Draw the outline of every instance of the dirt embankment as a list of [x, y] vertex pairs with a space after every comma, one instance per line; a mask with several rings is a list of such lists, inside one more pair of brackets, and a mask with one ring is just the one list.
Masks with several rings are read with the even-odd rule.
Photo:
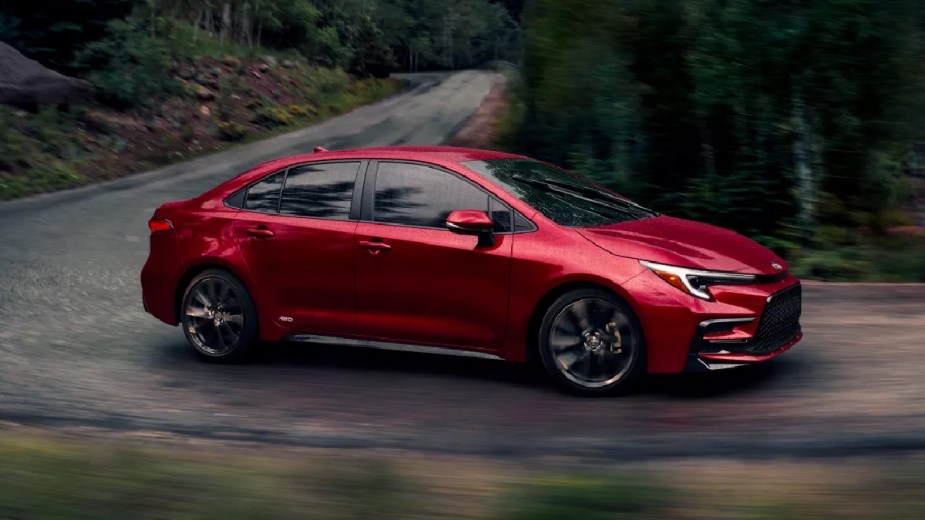
[[476, 148], [489, 148], [493, 147], [503, 118], [506, 112], [507, 94], [507, 84], [500, 80], [492, 88], [477, 110], [465, 123], [448, 142], [449, 145]]

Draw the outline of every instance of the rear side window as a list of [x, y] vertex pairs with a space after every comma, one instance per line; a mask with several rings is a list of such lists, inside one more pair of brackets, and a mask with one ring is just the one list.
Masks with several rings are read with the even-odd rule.
[[349, 219], [353, 193], [360, 162], [345, 162], [340, 163], [305, 164], [293, 167], [289, 169], [279, 206], [279, 212], [282, 214], [318, 218], [335, 219]]
[[446, 218], [452, 211], [466, 209], [488, 210], [488, 195], [473, 184], [441, 170], [418, 164], [380, 162], [377, 170], [374, 205], [374, 221], [379, 222], [400, 224], [412, 226], [446, 229]]
[[247, 194], [245, 202], [245, 209], [262, 212], [276, 213], [278, 208], [280, 191], [282, 187], [285, 174], [285, 170], [272, 175], [253, 185], [247, 190]]

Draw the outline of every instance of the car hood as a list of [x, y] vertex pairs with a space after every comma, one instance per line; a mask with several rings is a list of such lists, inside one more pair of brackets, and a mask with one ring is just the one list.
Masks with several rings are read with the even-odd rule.
[[[732, 231], [715, 226], [661, 215], [656, 217], [601, 226], [576, 229], [579, 233], [594, 244], [615, 255], [673, 265], [706, 270], [745, 272], [751, 274], [776, 274], [787, 268], [786, 263], [771, 251], [750, 239]], [[780, 269], [771, 264], [780, 265]]]

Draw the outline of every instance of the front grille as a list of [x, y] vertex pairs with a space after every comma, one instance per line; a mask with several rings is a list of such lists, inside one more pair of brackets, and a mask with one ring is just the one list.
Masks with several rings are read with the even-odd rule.
[[801, 286], [797, 284], [771, 296], [764, 309], [757, 331], [753, 339], [744, 344], [742, 350], [747, 353], [764, 354], [777, 349], [794, 338], [801, 331], [799, 320], [801, 313]]

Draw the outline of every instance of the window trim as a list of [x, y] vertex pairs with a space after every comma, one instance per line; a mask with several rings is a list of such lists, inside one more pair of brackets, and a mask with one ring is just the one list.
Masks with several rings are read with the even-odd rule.
[[[370, 161], [366, 159], [342, 159], [338, 160], [308, 161], [290, 165], [268, 173], [240, 188], [224, 199], [223, 204], [229, 207], [250, 213], [288, 218], [295, 218], [330, 221], [359, 221], [360, 205], [360, 199]], [[310, 165], [339, 164], [357, 163], [357, 171], [351, 201], [350, 209], [346, 218], [318, 217], [280, 213], [281, 198], [287, 182], [289, 173], [293, 168]], [[260, 211], [246, 208], [247, 194], [251, 187], [264, 181], [270, 177], [283, 172], [283, 179], [277, 200], [276, 212]], [[243, 191], [244, 193], [242, 207], [238, 208], [229, 205], [228, 201]]]
[[[483, 186], [458, 172], [439, 165], [423, 161], [400, 159], [389, 159], [379, 160], [370, 160], [366, 174], [366, 181], [363, 187], [363, 197], [360, 221], [380, 225], [398, 226], [410, 228], [436, 230], [453, 232], [445, 227], [422, 226], [374, 220], [375, 210], [375, 190], [378, 178], [379, 167], [380, 163], [388, 163], [407, 164], [431, 168], [448, 174], [471, 185], [486, 195], [486, 214], [490, 209], [490, 199], [495, 198], [505, 207], [511, 211], [512, 216], [512, 230], [505, 232], [495, 232], [494, 235], [510, 235], [533, 232], [537, 230], [536, 224], [498, 196], [488, 190]], [[516, 218], [514, 214], [519, 214], [523, 219], [531, 224], [532, 229], [520, 231], [514, 231], [513, 224]]]

